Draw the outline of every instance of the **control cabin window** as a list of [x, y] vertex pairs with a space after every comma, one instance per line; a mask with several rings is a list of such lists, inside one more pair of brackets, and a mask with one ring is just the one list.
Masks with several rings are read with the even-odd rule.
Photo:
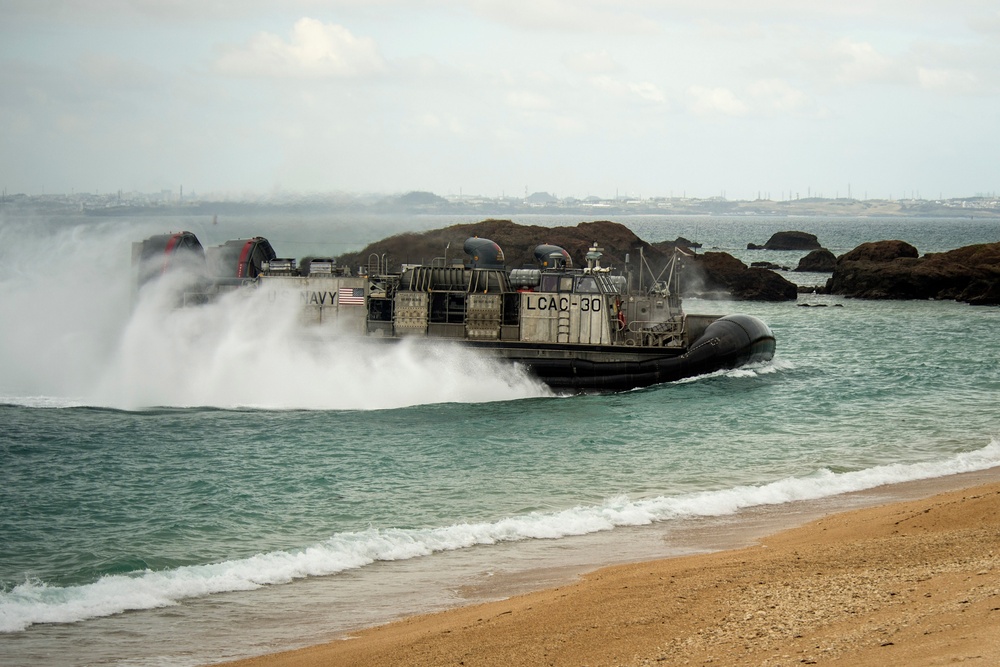
[[591, 276], [582, 276], [577, 278], [577, 282], [575, 292], [590, 294], [600, 292], [595, 278]]
[[541, 278], [540, 291], [545, 292], [555, 292], [559, 291], [559, 284], [560, 276], [556, 275], [543, 275]]

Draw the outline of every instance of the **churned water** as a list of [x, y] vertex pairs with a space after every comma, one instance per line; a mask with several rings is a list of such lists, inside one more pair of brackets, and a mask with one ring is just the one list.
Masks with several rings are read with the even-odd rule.
[[[3, 309], [0, 344], [0, 665], [194, 665], [319, 641], [395, 614], [445, 607], [506, 574], [547, 569], [630, 557], [630, 545], [646, 542], [645, 556], [707, 546], [664, 541], [693, 520], [737, 524], [749, 509], [823, 498], [908, 480], [939, 477], [1000, 465], [1000, 310], [945, 302], [872, 302], [806, 294], [796, 304], [686, 300], [687, 312], [747, 312], [768, 321], [779, 349], [772, 363], [621, 394], [562, 397], [552, 395], [518, 370], [451, 347], [368, 347], [334, 333], [321, 340], [292, 330], [287, 315], [243, 298], [181, 313], [156, 307], [155, 293], [132, 299], [128, 282], [129, 242], [182, 226], [197, 232], [207, 246], [238, 235], [265, 234], [282, 254], [306, 254], [310, 242], [331, 255], [385, 235], [388, 223], [241, 220], [215, 227], [196, 220], [125, 222], [89, 219], [0, 219]], [[868, 240], [900, 237], [924, 252], [1000, 240], [1000, 223], [980, 220], [641, 218], [620, 219], [650, 242], [683, 236], [740, 256], [794, 266], [801, 254], [743, 250], [782, 229], [810, 231], [837, 254]], [[573, 225], [576, 219], [535, 216], [518, 222]], [[457, 219], [418, 219], [414, 227], [440, 227]], [[788, 274], [804, 285], [826, 276]]]

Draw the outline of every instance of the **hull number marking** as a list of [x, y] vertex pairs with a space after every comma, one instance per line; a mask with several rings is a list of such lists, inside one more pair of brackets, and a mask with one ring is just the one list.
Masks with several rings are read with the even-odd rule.
[[602, 297], [578, 297], [571, 300], [568, 296], [529, 295], [526, 300], [525, 305], [526, 310], [534, 310], [543, 311], [550, 310], [567, 311], [572, 306], [579, 306], [580, 310], [586, 312], [600, 312], [602, 309]]

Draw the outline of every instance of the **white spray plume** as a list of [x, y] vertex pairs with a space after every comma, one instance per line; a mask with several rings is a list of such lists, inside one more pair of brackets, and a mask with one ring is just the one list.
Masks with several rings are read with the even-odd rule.
[[0, 275], [0, 293], [4, 294], [4, 316], [0, 321], [0, 401], [40, 404], [80, 404], [132, 409], [154, 406], [255, 407], [273, 409], [378, 409], [439, 402], [482, 402], [548, 395], [547, 390], [524, 372], [504, 362], [486, 358], [459, 346], [415, 343], [379, 344], [328, 329], [301, 328], [294, 300], [271, 301], [252, 291], [229, 294], [208, 305], [177, 309], [173, 300], [181, 274], [168, 275], [144, 286], [132, 304], [131, 243], [160, 231], [116, 223], [59, 225], [4, 221], [0, 222], [0, 249], [4, 270]]

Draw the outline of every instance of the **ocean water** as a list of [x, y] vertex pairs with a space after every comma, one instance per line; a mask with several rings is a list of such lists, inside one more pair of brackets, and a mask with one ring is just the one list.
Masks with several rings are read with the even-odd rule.
[[[453, 347], [372, 349], [332, 331], [302, 333], [288, 324], [291, 314], [243, 297], [188, 311], [171, 311], [155, 288], [133, 296], [129, 284], [130, 243], [154, 233], [191, 228], [206, 245], [255, 234], [267, 236], [282, 255], [337, 254], [403, 229], [427, 229], [472, 219], [449, 217], [342, 219], [139, 220], [5, 215], [0, 225], [0, 665], [199, 665], [337, 638], [363, 625], [546, 584], [599, 563], [711, 549], [718, 535], [752, 522], [763, 507], [793, 513], [810, 502], [910, 480], [931, 479], [1000, 466], [1000, 309], [927, 301], [873, 302], [810, 294], [781, 304], [687, 300], [690, 313], [747, 312], [768, 321], [779, 343], [773, 362], [631, 392], [594, 396], [555, 396], [518, 370]], [[1000, 239], [1000, 221], [965, 219], [678, 218], [647, 216], [618, 218], [650, 242], [683, 236], [742, 258], [794, 266], [802, 254], [744, 250], [781, 230], [809, 231], [838, 255], [864, 241], [899, 238], [928, 253]], [[576, 217], [521, 216], [517, 222], [550, 225], [579, 223]], [[827, 276], [789, 273], [801, 285], [821, 284]]]

